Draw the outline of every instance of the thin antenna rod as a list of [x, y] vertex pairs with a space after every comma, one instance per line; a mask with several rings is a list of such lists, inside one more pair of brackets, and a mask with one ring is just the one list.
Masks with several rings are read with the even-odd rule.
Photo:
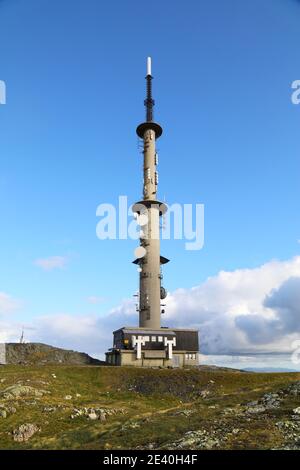
[[147, 76], [150, 75], [151, 75], [151, 57], [147, 57]]
[[151, 57], [147, 57], [147, 69], [146, 82], [147, 80], [146, 87], [146, 98], [144, 102], [146, 109], [146, 121], [149, 122], [153, 121], [153, 109], [155, 102], [152, 97], [152, 78], [153, 78], [151, 74]]

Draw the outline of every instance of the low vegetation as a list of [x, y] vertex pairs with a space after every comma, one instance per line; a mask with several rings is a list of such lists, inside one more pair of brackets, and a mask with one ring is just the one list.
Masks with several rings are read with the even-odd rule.
[[300, 373], [247, 373], [238, 371], [206, 368], [179, 370], [117, 368], [104, 366], [28, 365], [7, 365], [0, 368], [0, 449], [271, 449], [300, 449]]

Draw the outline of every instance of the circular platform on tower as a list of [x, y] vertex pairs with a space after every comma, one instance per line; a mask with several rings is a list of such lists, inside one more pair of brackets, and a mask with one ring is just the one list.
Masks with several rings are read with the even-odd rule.
[[161, 136], [163, 131], [161, 126], [157, 123], [149, 121], [150, 122], [145, 122], [140, 124], [136, 129], [136, 132], [139, 137], [143, 139], [144, 138], [144, 134], [146, 130], [151, 129], [155, 132], [155, 135], [156, 139], [160, 137]]
[[166, 213], [168, 209], [168, 206], [164, 203], [160, 201], [156, 200], [143, 200], [133, 204], [132, 208], [132, 212], [135, 213], [139, 214], [144, 208], [149, 208], [158, 206], [159, 210], [159, 214], [160, 216]]

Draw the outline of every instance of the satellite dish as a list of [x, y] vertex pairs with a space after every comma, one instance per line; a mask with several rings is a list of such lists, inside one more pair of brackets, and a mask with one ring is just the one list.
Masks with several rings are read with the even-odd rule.
[[161, 299], [165, 299], [167, 297], [167, 293], [166, 289], [162, 286], [161, 285], [160, 292], [160, 297]]
[[144, 257], [146, 254], [147, 253], [145, 248], [141, 246], [140, 246], [136, 248], [134, 252], [135, 257], [139, 259]]
[[137, 224], [141, 226], [147, 225], [148, 221], [148, 215], [146, 213], [142, 213], [138, 215], [137, 220]]

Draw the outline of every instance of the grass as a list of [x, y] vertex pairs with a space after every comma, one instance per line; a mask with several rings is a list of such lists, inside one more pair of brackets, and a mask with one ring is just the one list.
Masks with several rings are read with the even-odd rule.
[[[49, 390], [51, 393], [39, 398], [28, 397], [11, 400], [0, 399], [0, 403], [11, 405], [18, 409], [15, 414], [9, 414], [7, 418], [0, 418], [0, 449], [127, 449], [147, 447], [151, 442], [155, 448], [167, 446], [171, 442], [181, 438], [187, 431], [205, 429], [209, 432], [221, 426], [230, 429], [239, 428], [240, 432], [236, 435], [229, 434], [222, 448], [271, 448], [282, 444], [282, 436], [275, 425], [275, 422], [288, 416], [293, 408], [299, 405], [296, 397], [285, 403], [277, 410], [253, 417], [248, 421], [229, 410], [241, 408], [245, 403], [256, 399], [268, 391], [275, 391], [300, 378], [300, 374], [294, 373], [263, 374], [216, 371], [153, 369], [142, 369], [90, 366], [15, 366], [7, 365], [0, 369], [0, 391], [18, 382], [39, 389]], [[72, 409], [84, 407], [93, 408], [109, 408], [117, 411], [104, 422], [98, 420], [92, 421], [83, 416], [71, 419]], [[11, 432], [23, 423], [35, 423], [42, 429], [28, 441], [19, 443], [13, 440]], [[57, 407], [54, 412], [43, 412], [45, 406]], [[202, 398], [200, 394], [202, 390], [209, 390], [208, 398]], [[72, 395], [72, 400], [65, 400], [66, 395]]]

